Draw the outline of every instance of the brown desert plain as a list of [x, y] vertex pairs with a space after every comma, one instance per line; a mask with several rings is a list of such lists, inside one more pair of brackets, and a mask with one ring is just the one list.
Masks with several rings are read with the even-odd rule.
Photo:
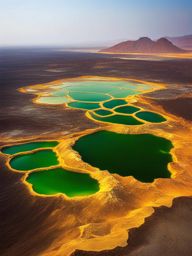
[[[1, 233], [0, 256], [136, 256], [188, 256], [192, 255], [191, 231], [192, 227], [192, 166], [192, 61], [190, 53], [184, 52], [165, 55], [159, 54], [116, 54], [69, 52], [51, 49], [7, 49], [0, 51], [0, 127], [1, 149], [7, 145], [15, 145], [27, 142], [54, 140], [59, 142], [55, 149], [62, 167], [90, 174], [100, 183], [99, 191], [93, 195], [82, 197], [68, 197], [63, 194], [49, 196], [37, 194], [26, 181], [26, 173], [15, 171], [10, 165], [11, 157], [0, 151], [0, 164], [1, 168], [0, 177], [0, 225]], [[102, 130], [123, 134], [151, 134], [162, 137], [171, 141], [174, 147], [171, 149], [172, 161], [169, 165], [170, 178], [159, 178], [149, 183], [142, 182], [131, 176], [124, 177], [106, 171], [102, 172], [96, 168], [84, 162], [72, 147], [77, 140], [85, 135]], [[128, 96], [127, 100], [133, 102], [136, 107], [159, 113], [166, 118], [166, 122], [158, 123], [146, 123], [134, 126], [98, 122], [92, 119], [82, 110], [69, 108], [64, 104], [55, 105], [39, 104], [37, 100], [42, 91], [46, 91], [48, 96], [54, 88], [63, 82], [88, 81], [132, 81], [145, 85], [151, 85], [152, 89], [134, 96]]]

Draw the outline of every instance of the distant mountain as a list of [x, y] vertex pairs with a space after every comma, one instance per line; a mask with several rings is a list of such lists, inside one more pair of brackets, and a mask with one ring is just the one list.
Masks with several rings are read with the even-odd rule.
[[122, 53], [181, 53], [186, 51], [176, 46], [166, 38], [160, 38], [160, 39], [156, 41], [152, 41], [150, 38], [146, 37], [143, 37], [135, 41], [128, 41], [122, 42], [109, 48], [108, 48], [101, 50], [101, 52]]
[[192, 35], [185, 35], [187, 36], [173, 37], [167, 37], [167, 39], [177, 46], [187, 50], [192, 50]]

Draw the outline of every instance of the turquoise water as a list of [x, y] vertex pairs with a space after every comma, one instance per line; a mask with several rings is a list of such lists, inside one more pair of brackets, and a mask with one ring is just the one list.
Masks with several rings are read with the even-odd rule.
[[[150, 85], [127, 81], [113, 81], [91, 80], [89, 81], [80, 81], [68, 82], [61, 85], [56, 90], [52, 92], [50, 97], [46, 96], [39, 98], [39, 102], [43, 103], [54, 104], [62, 104], [67, 103], [68, 107], [80, 109], [87, 111], [92, 110], [96, 110], [92, 113], [90, 112], [91, 117], [97, 121], [99, 121], [117, 124], [132, 125], [139, 125], [144, 123], [136, 118], [137, 117], [142, 120], [149, 122], [155, 123], [162, 122], [166, 120], [162, 115], [148, 111], [140, 111], [138, 114], [137, 112], [142, 109], [127, 104], [129, 103], [125, 100], [127, 96], [140, 94], [142, 90], [148, 90], [153, 87]], [[108, 116], [114, 113], [109, 110], [115, 108], [116, 115]], [[135, 117], [130, 116], [135, 113]], [[105, 109], [109, 109], [108, 111]], [[127, 116], [123, 115], [126, 114]]]
[[[87, 101], [88, 99], [86, 95], [88, 93], [95, 94], [95, 98], [94, 95], [90, 95], [89, 101], [100, 101], [106, 99], [106, 94], [113, 96], [117, 98], [126, 97], [130, 95], [132, 95], [139, 94], [141, 89], [145, 89], [146, 90], [151, 88], [151, 86], [149, 85], [144, 85], [132, 82], [126, 81], [103, 81], [99, 80], [94, 81], [89, 80], [91, 81], [77, 81], [64, 83], [58, 90], [51, 93], [52, 99], [52, 103], [55, 99], [56, 103], [58, 101], [54, 98], [66, 97], [64, 102], [68, 101], [68, 100], [67, 96], [71, 96], [74, 100]], [[42, 101], [46, 101], [47, 103], [47, 96], [40, 100]], [[104, 98], [103, 99], [101, 95], [99, 94], [102, 94]]]
[[137, 91], [144, 87], [145, 87], [146, 90], [151, 88], [151, 86], [149, 85], [145, 85], [132, 82], [128, 81], [106, 81], [98, 80], [93, 81], [89, 80], [91, 81], [80, 81], [68, 82], [66, 87], [65, 83], [61, 88], [66, 89], [70, 92], [75, 91], [84, 92], [88, 92], [105, 93], [114, 92], [118, 93], [119, 90], [130, 90], [131, 93], [133, 91], [131, 90]]
[[72, 92], [69, 94], [74, 100], [81, 101], [98, 102], [100, 102], [110, 99], [110, 96], [108, 95], [97, 93], [79, 92]]
[[127, 90], [119, 90], [116, 92], [112, 92], [111, 95], [116, 98], [125, 98], [132, 95], [136, 95], [140, 93], [136, 90], [135, 90], [131, 89], [133, 90], [129, 89]]

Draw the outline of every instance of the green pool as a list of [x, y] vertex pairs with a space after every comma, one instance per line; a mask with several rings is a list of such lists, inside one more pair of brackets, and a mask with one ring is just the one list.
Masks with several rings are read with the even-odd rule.
[[58, 142], [54, 141], [46, 141], [44, 142], [35, 142], [20, 144], [12, 146], [4, 147], [1, 151], [6, 154], [10, 154], [12, 155], [18, 153], [25, 152], [37, 149], [42, 148], [54, 147], [58, 145]]
[[77, 101], [69, 103], [68, 102], [68, 106], [72, 108], [76, 108], [81, 109], [90, 110], [100, 108], [100, 107], [99, 103], [88, 103], [86, 102]]
[[[170, 178], [170, 173], [167, 167], [172, 160], [170, 152], [172, 146], [171, 142], [165, 139], [148, 134], [134, 135], [119, 134], [106, 131], [101, 131], [80, 138], [73, 147], [82, 157], [83, 161], [101, 169], [124, 176], [133, 176], [137, 179], [143, 182], [151, 182], [157, 178]], [[157, 113], [146, 111], [133, 105], [128, 103], [126, 97], [132, 95], [142, 94], [142, 90], [149, 90], [151, 86], [133, 82], [125, 81], [116, 81], [88, 80], [90, 81], [70, 82], [62, 84], [55, 90], [56, 86], [49, 94], [46, 90], [38, 99], [38, 102], [53, 105], [64, 104], [71, 108], [81, 109], [87, 112], [94, 120], [106, 123], [110, 123], [126, 125], [142, 125], [145, 121], [155, 123], [162, 122], [167, 119]], [[32, 171], [27, 178], [27, 182], [31, 184], [34, 191], [40, 194], [49, 195], [55, 195], [61, 193], [65, 194], [70, 197], [91, 195], [99, 191], [99, 182], [87, 174], [74, 172], [61, 168], [56, 154], [53, 149], [59, 143], [55, 141], [36, 142], [26, 143], [2, 148], [2, 152], [6, 154], [13, 155], [10, 161], [10, 165], [13, 169], [21, 171], [29, 171], [40, 168], [43, 169]], [[30, 153], [31, 150], [38, 150]]]
[[113, 99], [111, 100], [104, 103], [103, 102], [103, 106], [107, 108], [112, 109], [115, 107], [127, 104], [127, 101], [120, 99]]
[[132, 114], [140, 110], [141, 109], [133, 106], [121, 106], [123, 107], [119, 107], [115, 108], [115, 112], [126, 114]]
[[101, 116], [107, 116], [112, 114], [114, 113], [108, 110], [103, 109], [99, 109], [97, 110], [96, 110], [93, 112]]
[[42, 96], [44, 97], [40, 97], [37, 101], [40, 103], [45, 104], [58, 105], [66, 103], [70, 101], [67, 97], [56, 97], [46, 96]]
[[[148, 90], [152, 87], [149, 85], [144, 85], [139, 83], [127, 81], [121, 80], [123, 81], [112, 81], [92, 80], [86, 81], [79, 81], [67, 82], [62, 84], [55, 90], [48, 95], [46, 91], [38, 100], [40, 103], [55, 104], [72, 103], [75, 99], [76, 101], [95, 102], [103, 102], [113, 97], [118, 99], [119, 98], [124, 98], [130, 95], [140, 94], [142, 90]], [[122, 102], [122, 104], [126, 104], [126, 101]]]
[[163, 116], [153, 112], [147, 111], [142, 111], [137, 113], [136, 112], [136, 116], [141, 119], [145, 120], [145, 121], [154, 123], [158, 123], [166, 121], [166, 120]]
[[98, 93], [84, 92], [71, 92], [70, 91], [69, 96], [75, 100], [80, 101], [96, 102], [100, 102], [110, 99], [110, 96], [105, 94]]
[[121, 134], [105, 131], [101, 131], [80, 138], [73, 147], [74, 150], [78, 152], [81, 156], [83, 160], [91, 165], [99, 168], [102, 170], [107, 170], [112, 173], [116, 173], [122, 176], [133, 176], [138, 180], [144, 182], [151, 182], [158, 178], [170, 178], [170, 173], [167, 167], [168, 163], [172, 161], [172, 158], [170, 152], [171, 148], [173, 147], [171, 142], [163, 138], [148, 134], [134, 135], [126, 134]]
[[[84, 110], [84, 111], [95, 110], [93, 113], [90, 113], [91, 117], [97, 121], [107, 122], [117, 124], [132, 125], [136, 125], [143, 124], [142, 120], [149, 122], [156, 123], [165, 121], [165, 118], [158, 114], [147, 111], [143, 111], [139, 108], [129, 104], [126, 99], [128, 96], [141, 94], [143, 91], [151, 89], [153, 87], [151, 85], [143, 84], [135, 82], [120, 80], [115, 81], [91, 80], [83, 80], [81, 81], [73, 81], [64, 83], [59, 86], [55, 87], [57, 89], [49, 92], [49, 95], [47, 95], [48, 91], [44, 92], [38, 100], [38, 102], [48, 104], [67, 104], [68, 107], [73, 108]], [[113, 109], [117, 113], [111, 117], [107, 116], [113, 113], [109, 111]], [[141, 120], [136, 119], [137, 116]], [[126, 113], [127, 117], [124, 117]], [[133, 113], [136, 116], [132, 116]], [[139, 113], [135, 113], [139, 111]]]
[[10, 162], [10, 166], [14, 169], [21, 171], [34, 170], [32, 169], [40, 168], [44, 168], [56, 165], [58, 165], [58, 162], [56, 154], [51, 150], [41, 150], [33, 153], [25, 154], [18, 155], [12, 158]]
[[40, 171], [31, 173], [29, 175], [27, 178], [27, 182], [31, 184], [32, 184], [33, 190], [38, 193], [40, 194], [51, 195], [55, 195], [59, 193], [61, 193], [65, 194], [70, 197], [81, 196], [87, 196], [95, 193], [99, 190], [99, 186], [98, 182], [89, 175], [75, 172], [68, 171], [64, 169], [60, 168], [56, 168], [56, 169]]
[[116, 124], [129, 125], [139, 125], [144, 124], [135, 118], [131, 116], [119, 115], [118, 114], [111, 116], [101, 117], [97, 116], [94, 112], [91, 112], [89, 113], [92, 118], [98, 121], [112, 123]]

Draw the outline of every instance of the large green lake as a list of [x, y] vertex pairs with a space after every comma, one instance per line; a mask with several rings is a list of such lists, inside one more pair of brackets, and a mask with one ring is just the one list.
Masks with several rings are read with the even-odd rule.
[[81, 155], [83, 161], [88, 163], [93, 166], [97, 167], [102, 170], [107, 170], [112, 173], [116, 173], [122, 176], [132, 176], [140, 181], [145, 182], [151, 182], [158, 178], [169, 178], [171, 174], [168, 169], [168, 163], [172, 161], [170, 151], [172, 147], [172, 143], [168, 140], [163, 138], [148, 134], [131, 135], [129, 134], [120, 134], [107, 131], [99, 131], [99, 132], [81, 137], [75, 144], [72, 148], [76, 151]]

